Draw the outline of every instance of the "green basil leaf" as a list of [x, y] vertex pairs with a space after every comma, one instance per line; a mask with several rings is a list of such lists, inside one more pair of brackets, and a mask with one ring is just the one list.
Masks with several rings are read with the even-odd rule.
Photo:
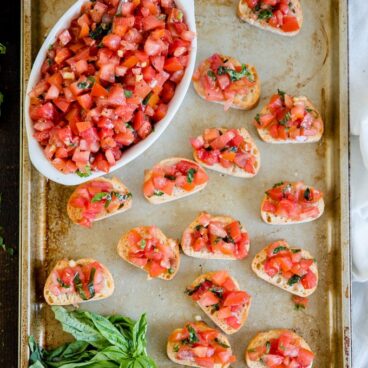
[[237, 81], [245, 77], [251, 82], [254, 82], [254, 77], [252, 73], [250, 72], [245, 64], [242, 64], [242, 68], [240, 72], [238, 72], [232, 69], [221, 66], [218, 69], [217, 73], [220, 75], [228, 74], [232, 82]]
[[109, 199], [109, 197], [111, 202], [111, 194], [108, 192], [99, 192], [94, 195], [91, 201], [93, 203], [98, 202], [105, 199]]
[[276, 247], [273, 251], [273, 254], [277, 254], [282, 251], [287, 250], [288, 250], [288, 248], [284, 246], [280, 246]]
[[77, 170], [76, 173], [78, 176], [83, 177], [87, 177], [91, 175], [92, 174], [91, 169], [89, 165], [86, 165], [83, 171], [80, 171], [80, 169]]
[[194, 175], [196, 174], [197, 170], [193, 168], [190, 168], [187, 173], [187, 181], [188, 183], [192, 183], [194, 179]]
[[272, 11], [268, 9], [261, 9], [258, 14], [258, 19], [265, 20], [269, 20], [273, 15]]
[[124, 94], [126, 98], [128, 98], [132, 97], [133, 93], [131, 90], [124, 90]]
[[300, 282], [301, 278], [299, 275], [292, 275], [294, 276], [290, 277], [287, 283], [290, 287], [291, 286], [295, 284]]

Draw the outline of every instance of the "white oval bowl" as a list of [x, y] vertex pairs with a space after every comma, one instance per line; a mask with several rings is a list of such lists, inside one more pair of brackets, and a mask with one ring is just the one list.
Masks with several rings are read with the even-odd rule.
[[[72, 20], [80, 14], [81, 6], [87, 0], [78, 0], [74, 5], [70, 7], [50, 31], [41, 48], [34, 62], [30, 75], [27, 87], [24, 106], [26, 131], [27, 131], [29, 155], [32, 163], [38, 171], [51, 180], [64, 185], [77, 185], [106, 174], [104, 171], [92, 171], [91, 175], [87, 177], [80, 177], [76, 174], [65, 174], [56, 169], [46, 157], [40, 144], [33, 136], [34, 132], [33, 123], [29, 115], [30, 99], [29, 94], [33, 88], [39, 81], [41, 77], [41, 67], [46, 57], [49, 46], [54, 43], [62, 30], [69, 27]], [[197, 47], [197, 36], [192, 42], [189, 60], [183, 78], [175, 90], [175, 95], [169, 104], [167, 114], [162, 120], [155, 124], [155, 130], [146, 138], [125, 151], [122, 157], [115, 165], [110, 168], [110, 173], [124, 166], [141, 154], [155, 142], [168, 126], [182, 103], [190, 84], [194, 69]], [[186, 22], [190, 30], [196, 33], [195, 15], [194, 8], [194, 0], [175, 0], [177, 6], [183, 11]]]

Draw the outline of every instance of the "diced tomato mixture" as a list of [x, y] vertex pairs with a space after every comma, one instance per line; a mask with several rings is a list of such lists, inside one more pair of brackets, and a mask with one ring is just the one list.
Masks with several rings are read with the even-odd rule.
[[264, 270], [270, 277], [281, 275], [288, 280], [288, 286], [298, 285], [302, 285], [304, 289], [311, 289], [317, 286], [317, 275], [312, 271], [311, 266], [316, 262], [312, 259], [303, 258], [301, 249], [289, 248], [288, 244], [284, 241], [277, 241], [267, 246], [267, 257], [263, 264]]
[[225, 168], [229, 168], [234, 166], [238, 167], [251, 174], [255, 174], [257, 167], [257, 159], [253, 152], [254, 148], [253, 143], [246, 141], [237, 129], [231, 129], [224, 131], [223, 129], [213, 128], [205, 129], [203, 135], [191, 139], [191, 143], [199, 159], [208, 165], [212, 166], [218, 164]]
[[151, 176], [144, 182], [143, 191], [146, 197], [161, 196], [165, 194], [169, 196], [173, 195], [175, 188], [181, 189], [187, 192], [190, 192], [200, 185], [204, 184], [208, 181], [208, 177], [205, 171], [196, 163], [190, 160], [183, 160], [171, 165], [161, 165], [159, 164], [153, 167]]
[[314, 354], [309, 350], [302, 347], [300, 343], [300, 339], [295, 337], [296, 336], [289, 331], [285, 331], [277, 338], [271, 339], [264, 345], [260, 345], [247, 350], [250, 361], [259, 361], [261, 360], [266, 367], [282, 368], [307, 368], [312, 365], [314, 358]]
[[241, 327], [241, 321], [244, 309], [248, 307], [250, 302], [250, 296], [245, 291], [241, 291], [235, 284], [232, 279], [226, 271], [219, 271], [208, 277], [200, 283], [194, 286], [187, 288], [186, 292], [193, 300], [198, 302], [202, 307], [211, 307], [211, 313], [224, 322], [231, 328], [236, 330]]
[[295, 14], [296, 9], [293, 6], [292, 1], [288, 0], [241, 0], [245, 3], [251, 8], [254, 13], [255, 18], [261, 21], [266, 22], [269, 26], [280, 29], [284, 32], [288, 33], [291, 32], [295, 32], [299, 30], [301, 26]]
[[186, 360], [196, 364], [197, 366], [207, 368], [212, 368], [216, 365], [218, 367], [224, 367], [236, 361], [236, 357], [232, 353], [231, 347], [224, 342], [221, 334], [216, 330], [209, 327], [204, 322], [194, 322], [190, 323], [187, 323], [184, 328], [175, 330], [169, 337], [169, 342], [173, 343], [173, 353], [177, 360]]
[[177, 262], [173, 248], [159, 239], [159, 229], [155, 226], [148, 226], [146, 227], [140, 227], [130, 230], [128, 237], [129, 252], [128, 257], [129, 261], [148, 272], [151, 278], [158, 277], [167, 274], [172, 275], [176, 270], [177, 266]]
[[318, 135], [323, 129], [323, 123], [318, 113], [308, 105], [306, 100], [303, 98], [298, 98], [290, 96], [279, 90], [279, 93], [272, 96], [267, 106], [267, 111], [256, 116], [254, 123], [257, 128], [267, 131], [272, 138], [278, 140], [293, 140], [302, 142], [307, 140], [308, 137], [312, 137]]
[[86, 1], [82, 8], [80, 16], [72, 21], [69, 28], [61, 32], [54, 44], [49, 49], [41, 70], [41, 78], [30, 94], [30, 116], [34, 124], [34, 136], [42, 146], [46, 156], [58, 170], [66, 174], [75, 172], [82, 176], [88, 176], [91, 170], [108, 171], [120, 159], [127, 148], [146, 138], [152, 131], [156, 122], [165, 117], [170, 102], [183, 76], [188, 63], [191, 44], [194, 36], [184, 21], [183, 12], [177, 8], [173, 0], [131, 0], [123, 4], [122, 14], [116, 14], [119, 1], [115, 0]]
[[53, 295], [58, 296], [65, 294], [77, 293], [84, 300], [88, 300], [92, 298], [104, 288], [105, 283], [104, 270], [100, 263], [95, 261], [91, 263], [83, 265], [78, 264], [60, 269], [53, 270], [51, 277], [52, 283], [50, 287], [50, 291]]
[[296, 309], [298, 310], [301, 309], [306, 309], [308, 305], [309, 301], [309, 299], [305, 297], [301, 297], [296, 295], [293, 295], [292, 298], [293, 301]]
[[201, 213], [197, 219], [198, 224], [194, 229], [186, 230], [183, 235], [183, 243], [189, 243], [192, 249], [197, 252], [207, 252], [211, 254], [220, 254], [229, 258], [244, 259], [248, 254], [250, 243], [248, 233], [244, 230], [239, 222], [235, 220], [229, 223], [221, 221], [206, 213]]
[[72, 194], [69, 200], [68, 205], [76, 209], [81, 211], [78, 223], [79, 224], [86, 227], [91, 227], [92, 222], [106, 214], [113, 213], [121, 209], [131, 196], [131, 193], [127, 192], [122, 192], [114, 190], [113, 184], [107, 181], [97, 179], [85, 183], [77, 187], [77, 188]]
[[258, 83], [256, 77], [246, 64], [238, 65], [240, 64], [235, 65], [232, 61], [221, 55], [216, 53], [201, 63], [193, 76], [193, 80], [199, 83], [205, 94], [204, 98], [209, 101], [218, 102], [224, 102], [225, 110], [228, 110], [231, 106], [237, 94], [245, 95], [250, 93], [250, 89]]
[[276, 216], [283, 217], [296, 221], [301, 221], [310, 218], [316, 218], [320, 215], [320, 211], [318, 207], [318, 201], [323, 197], [323, 193], [313, 188], [307, 186], [302, 182], [280, 182], [282, 183], [275, 184], [273, 188], [266, 191], [266, 198], [262, 206], [262, 211], [272, 214]]

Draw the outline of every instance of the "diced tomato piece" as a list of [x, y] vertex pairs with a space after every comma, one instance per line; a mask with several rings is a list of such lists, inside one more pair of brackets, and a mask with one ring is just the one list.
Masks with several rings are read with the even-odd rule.
[[205, 306], [205, 307], [217, 304], [219, 303], [219, 299], [216, 295], [209, 291], [206, 291], [201, 297], [199, 301], [201, 305]]
[[233, 316], [226, 318], [225, 320], [227, 324], [228, 325], [233, 328], [236, 329], [237, 329], [241, 326], [237, 318]]
[[303, 367], [310, 367], [313, 362], [314, 358], [314, 354], [310, 351], [306, 349], [302, 348], [300, 348], [299, 351], [299, 353], [296, 359], [297, 359], [297, 362]]
[[194, 360], [198, 366], [205, 368], [213, 368], [215, 363], [213, 357], [195, 357]]
[[157, 262], [152, 262], [149, 266], [149, 275], [154, 278], [160, 275], [165, 272], [166, 272], [167, 269], [163, 267]]
[[317, 278], [315, 274], [310, 270], [309, 270], [306, 275], [303, 276], [301, 280], [301, 282], [304, 288], [306, 289], [310, 289], [314, 288], [317, 284]]
[[183, 69], [184, 68], [177, 57], [172, 57], [165, 60], [164, 69], [169, 72], [175, 72]]
[[248, 302], [249, 300], [249, 295], [244, 291], [233, 291], [228, 294], [224, 300], [223, 304], [226, 308], [226, 306], [240, 305]]
[[282, 30], [285, 32], [294, 32], [299, 30], [300, 28], [300, 26], [296, 17], [294, 16], [284, 16], [283, 19]]

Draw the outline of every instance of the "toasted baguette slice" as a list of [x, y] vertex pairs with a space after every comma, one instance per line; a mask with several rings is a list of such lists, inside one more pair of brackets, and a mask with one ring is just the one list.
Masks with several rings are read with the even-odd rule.
[[[324, 124], [321, 115], [308, 98], [304, 96], [300, 96], [298, 97], [292, 97], [295, 102], [301, 101], [305, 104], [306, 108], [311, 109], [316, 119], [320, 120], [321, 126], [316, 135], [310, 136], [299, 136], [295, 139], [276, 139], [272, 137], [267, 129], [257, 128], [258, 133], [261, 139], [267, 143], [280, 144], [285, 144], [289, 143], [293, 144], [312, 143], [318, 142], [322, 137], [324, 130]], [[260, 115], [271, 113], [270, 112], [267, 105], [262, 108]]]
[[[292, 331], [285, 329], [273, 329], [275, 330], [270, 330], [266, 332], [262, 332], [257, 334], [250, 342], [245, 351], [245, 358], [248, 368], [263, 368], [268, 367], [259, 360], [251, 360], [248, 352], [256, 351], [260, 347], [265, 346], [270, 340], [274, 339], [278, 339], [282, 334], [286, 333], [288, 334], [299, 343], [300, 347], [307, 350], [312, 351], [310, 347], [306, 341], [301, 337]], [[307, 367], [310, 368], [313, 366], [313, 363]]]
[[92, 180], [92, 181], [79, 185], [71, 195], [68, 201], [67, 206], [67, 212], [69, 217], [74, 223], [79, 224], [83, 219], [83, 209], [72, 206], [72, 202], [73, 198], [77, 195], [76, 192], [81, 188], [86, 186], [92, 182], [103, 182], [110, 183], [113, 187], [113, 191], [127, 197], [122, 207], [116, 210], [109, 212], [104, 206], [101, 213], [97, 214], [97, 216], [91, 221], [94, 222], [126, 211], [131, 208], [132, 204], [132, 198], [131, 194], [128, 189], [118, 178], [114, 177], [112, 179], [100, 177]]
[[[193, 250], [191, 246], [192, 235], [196, 228], [196, 227], [201, 225], [200, 218], [203, 216], [209, 216], [211, 221], [217, 221], [227, 225], [237, 220], [230, 216], [226, 216], [220, 215], [216, 216], [210, 215], [205, 212], [201, 212], [197, 217], [185, 230], [182, 236], [181, 246], [184, 253], [188, 256], [197, 258], [212, 259], [238, 260], [235, 256], [230, 254], [225, 254], [219, 251], [211, 252], [205, 250], [197, 251]], [[250, 245], [248, 240], [246, 252], [248, 253]], [[246, 229], [242, 226], [242, 231], [246, 233]]]
[[258, 19], [258, 17], [248, 5], [246, 0], [240, 0], [238, 6], [237, 13], [239, 18], [244, 21], [252, 25], [261, 29], [269, 31], [273, 33], [285, 36], [294, 36], [299, 33], [303, 23], [303, 16], [301, 4], [299, 0], [289, 0], [290, 5], [289, 5], [292, 16], [293, 15], [296, 17], [299, 25], [299, 29], [295, 31], [290, 32], [286, 32], [279, 28], [271, 26], [266, 20]]
[[[198, 367], [200, 368], [205, 366], [199, 365], [194, 361], [190, 359], [178, 359], [176, 356], [176, 347], [180, 347], [184, 345], [181, 343], [170, 341], [170, 337], [167, 344], [167, 354], [170, 360], [178, 364], [186, 366], [194, 367]], [[193, 322], [193, 323], [199, 331], [210, 330], [216, 330], [209, 327], [206, 323], [201, 321], [197, 322]], [[217, 338], [219, 342], [225, 346], [229, 346], [230, 353], [232, 353], [230, 343], [227, 337], [220, 333]], [[215, 363], [212, 368], [226, 368], [230, 366], [230, 363], [223, 364], [219, 363]], [[172, 332], [171, 336], [178, 332], [179, 332], [183, 329], [179, 328]], [[188, 346], [186, 343], [184, 346]]]
[[[231, 167], [227, 168], [223, 167], [220, 163], [216, 163], [213, 165], [209, 165], [199, 159], [197, 152], [194, 149], [193, 153], [194, 159], [203, 166], [207, 168], [227, 175], [244, 178], [250, 178], [256, 176], [260, 168], [261, 164], [260, 152], [255, 143], [253, 139], [245, 128], [237, 129], [238, 133], [243, 137], [248, 146], [250, 146], [250, 153], [255, 157], [255, 161], [254, 165], [255, 173], [250, 173], [245, 170], [234, 163]], [[224, 133], [229, 129], [223, 128], [218, 129], [223, 133]]]
[[[267, 258], [267, 248], [270, 246], [266, 246], [266, 247], [256, 254], [252, 262], [251, 266], [253, 270], [257, 276], [271, 284], [276, 286], [292, 294], [303, 297], [306, 297], [314, 293], [317, 288], [318, 284], [318, 269], [316, 261], [310, 266], [310, 270], [315, 274], [317, 279], [317, 283], [315, 287], [310, 289], [305, 289], [301, 283], [299, 282], [292, 285], [288, 285], [288, 280], [280, 273], [272, 277], [267, 274], [264, 269], [264, 264]], [[299, 248], [291, 248], [286, 241], [278, 241], [278, 246], [282, 246], [291, 249], [297, 249], [301, 250], [301, 254], [303, 259], [310, 259], [314, 260], [311, 254], [306, 250]]]
[[49, 275], [46, 281], [44, 288], [44, 297], [46, 301], [49, 305], [76, 305], [76, 304], [104, 299], [112, 295], [114, 291], [114, 281], [112, 276], [108, 269], [103, 265], [99, 261], [98, 263], [102, 270], [103, 276], [103, 286], [101, 291], [97, 292], [93, 298], [85, 300], [75, 291], [68, 293], [62, 293], [56, 296], [52, 291], [53, 286], [55, 283], [56, 271], [64, 269], [67, 267], [74, 267], [78, 265], [84, 266], [92, 263], [97, 262], [93, 259], [89, 258], [84, 258], [76, 261], [72, 260], [63, 259], [57, 262], [57, 263]]
[[[212, 306], [206, 306], [201, 305], [198, 300], [197, 303], [200, 307], [214, 323], [224, 331], [227, 335], [233, 334], [240, 330], [247, 320], [251, 304], [251, 296], [249, 296], [249, 301], [240, 312], [240, 317], [239, 319], [240, 325], [238, 328], [234, 328], [228, 325], [224, 320], [219, 318], [217, 311], [212, 314]], [[200, 276], [194, 281], [190, 287], [190, 289], [193, 289], [207, 279], [211, 280], [212, 275], [216, 274], [216, 272], [210, 272]], [[239, 291], [240, 289], [239, 285], [236, 279], [229, 275], [228, 276], [232, 281], [235, 286], [234, 291]]]
[[[253, 65], [245, 64], [247, 68], [252, 74], [254, 76], [255, 84], [248, 88], [248, 93], [240, 93], [236, 94], [234, 99], [230, 106], [228, 106], [227, 102], [224, 100], [219, 101], [215, 100], [210, 100], [213, 102], [224, 105], [226, 110], [229, 107], [244, 110], [249, 110], [253, 108], [258, 104], [261, 92], [260, 82], [258, 74], [256, 69]], [[193, 86], [195, 90], [199, 96], [206, 100], [206, 92], [199, 80], [193, 80]], [[242, 65], [238, 60], [230, 56], [220, 55], [224, 60], [226, 59], [230, 61], [235, 67], [241, 67]], [[199, 68], [206, 74], [210, 69], [210, 61], [206, 58], [201, 64]]]
[[[195, 186], [193, 190], [187, 191], [175, 185], [173, 191], [171, 195], [161, 192], [159, 196], [157, 195], [147, 196], [144, 191], [144, 196], [150, 203], [155, 204], [160, 204], [183, 198], [198, 192], [202, 190], [207, 185], [208, 179], [202, 184]], [[170, 158], [160, 161], [156, 166], [160, 166], [162, 167], [167, 166], [171, 166], [181, 161], [185, 161], [196, 166], [197, 170], [202, 172], [206, 174], [203, 168], [195, 162], [191, 160], [184, 158], [176, 157], [172, 157], [174, 158]], [[151, 170], [146, 170], [144, 178], [144, 184], [151, 179], [153, 171]]]
[[[275, 225], [279, 225], [298, 224], [310, 222], [315, 220], [322, 216], [324, 211], [325, 205], [323, 197], [318, 200], [314, 206], [318, 208], [319, 214], [315, 217], [307, 217], [303, 219], [298, 220], [292, 219], [288, 217], [278, 215], [273, 213], [267, 212], [263, 210], [264, 203], [269, 199], [266, 193], [261, 204], [261, 216], [262, 220], [268, 224]], [[308, 186], [302, 183], [305, 189], [310, 188], [311, 190], [315, 190], [312, 186]], [[290, 182], [292, 186], [298, 183]], [[287, 183], [289, 182], [285, 182], [285, 184]]]
[[[171, 268], [173, 272], [167, 272], [159, 275], [158, 278], [165, 280], [170, 280], [174, 278], [179, 269], [180, 263], [180, 253], [179, 248], [178, 241], [172, 239], [167, 237], [159, 228], [155, 227], [155, 237], [167, 246], [171, 248], [174, 254], [174, 258], [171, 264]], [[130, 248], [128, 238], [129, 234], [132, 230], [138, 233], [144, 238], [148, 233], [151, 227], [147, 226], [140, 226], [132, 229], [126, 233], [122, 235], [120, 239], [117, 247], [117, 251], [120, 257], [129, 263], [136, 267], [140, 268], [148, 273], [147, 279], [151, 280], [152, 278], [147, 271], [144, 266], [139, 266], [129, 260], [129, 256]]]

